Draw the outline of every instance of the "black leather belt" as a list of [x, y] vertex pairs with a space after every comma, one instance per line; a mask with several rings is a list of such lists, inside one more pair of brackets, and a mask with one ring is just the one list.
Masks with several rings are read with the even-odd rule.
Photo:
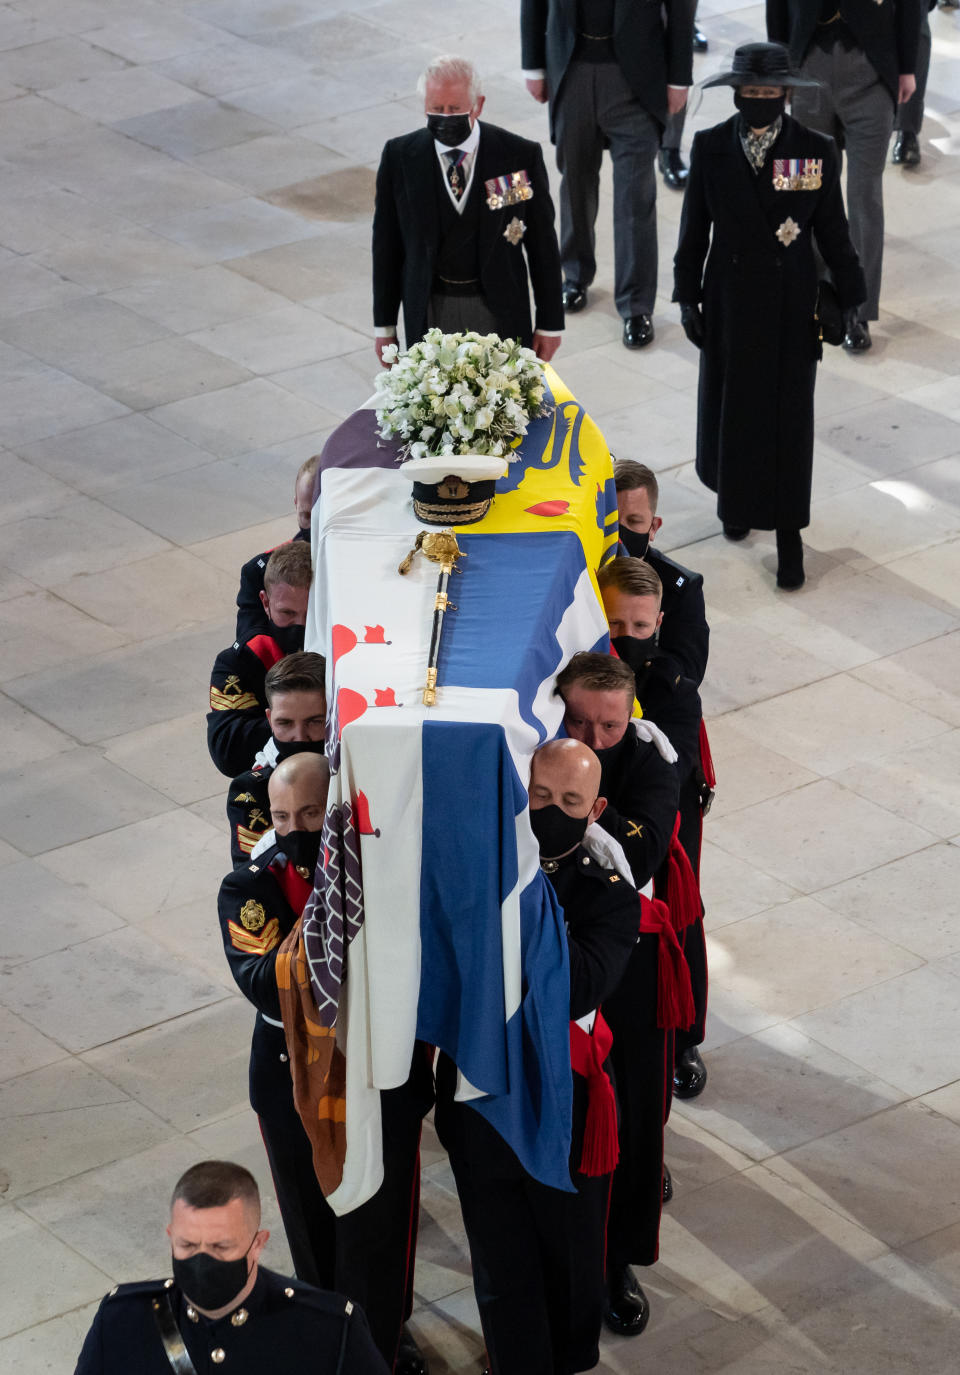
[[463, 296], [478, 296], [482, 294], [482, 287], [480, 279], [447, 279], [437, 276], [433, 284], [433, 289], [435, 293], [458, 297]]
[[174, 1315], [168, 1292], [165, 1291], [152, 1300], [152, 1309], [158, 1332], [166, 1355], [174, 1375], [198, 1375], [188, 1353]]

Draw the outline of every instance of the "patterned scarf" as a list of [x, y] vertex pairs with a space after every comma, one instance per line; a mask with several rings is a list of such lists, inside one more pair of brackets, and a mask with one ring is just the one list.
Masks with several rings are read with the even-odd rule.
[[775, 122], [759, 134], [754, 133], [741, 119], [740, 138], [741, 145], [755, 176], [763, 167], [767, 152], [779, 136], [782, 125], [782, 116], [778, 116]]

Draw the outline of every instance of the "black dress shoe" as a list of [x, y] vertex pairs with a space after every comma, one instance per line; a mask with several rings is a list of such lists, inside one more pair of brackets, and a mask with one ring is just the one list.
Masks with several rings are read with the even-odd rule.
[[643, 314], [625, 319], [623, 330], [623, 342], [626, 347], [632, 349], [643, 348], [654, 340], [654, 327], [650, 315]]
[[842, 346], [846, 351], [856, 353], [865, 352], [873, 346], [867, 321], [858, 320], [851, 323], [844, 336]]
[[650, 1304], [629, 1266], [611, 1272], [607, 1280], [607, 1302], [603, 1318], [608, 1328], [616, 1333], [626, 1336], [636, 1336], [642, 1333], [648, 1322], [650, 1314]]
[[776, 537], [778, 558], [777, 579], [777, 586], [785, 590], [796, 590], [804, 584], [805, 578], [803, 566], [803, 546], [799, 530], [777, 530]]
[[708, 41], [703, 31], [699, 27], [695, 27], [693, 41], [693, 51], [696, 53], [704, 53], [708, 51]]
[[912, 167], [919, 165], [922, 158], [917, 135], [910, 131], [898, 131], [894, 142], [891, 161], [895, 164]]
[[658, 164], [666, 185], [675, 190], [682, 190], [690, 172], [682, 159], [679, 149], [673, 148], [661, 148], [658, 154]]
[[396, 1362], [393, 1369], [395, 1375], [428, 1375], [428, 1364], [416, 1341], [405, 1325], [401, 1333]]
[[707, 1070], [696, 1046], [692, 1046], [683, 1051], [679, 1057], [674, 1072], [674, 1092], [677, 1097], [684, 1099], [694, 1098], [702, 1092], [707, 1082]]
[[571, 283], [564, 283], [562, 290], [562, 304], [566, 313], [575, 313], [583, 309], [587, 303], [587, 289]]
[[726, 539], [736, 542], [743, 540], [750, 534], [750, 529], [731, 525], [723, 523], [723, 534]]
[[663, 1205], [669, 1202], [673, 1199], [674, 1191], [671, 1173], [667, 1165], [664, 1162], [663, 1169], [662, 1198]]

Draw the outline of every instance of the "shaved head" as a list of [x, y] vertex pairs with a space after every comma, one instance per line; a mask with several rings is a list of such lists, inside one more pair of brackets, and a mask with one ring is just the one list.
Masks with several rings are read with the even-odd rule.
[[559, 739], [544, 744], [534, 755], [531, 772], [531, 778], [549, 777], [577, 787], [592, 798], [596, 797], [599, 790], [601, 771], [600, 762], [593, 750], [579, 741], [572, 739]]
[[599, 795], [601, 780], [601, 763], [591, 748], [575, 739], [560, 739], [546, 743], [537, 750], [533, 757], [529, 790], [530, 805], [533, 810], [552, 804], [559, 807], [570, 816], [589, 817], [590, 821], [596, 820], [605, 808], [606, 802]]
[[330, 774], [326, 758], [319, 754], [306, 752], [293, 755], [280, 762], [269, 777], [268, 790], [272, 817], [277, 835], [282, 836], [293, 830], [315, 831], [321, 829], [326, 810]]

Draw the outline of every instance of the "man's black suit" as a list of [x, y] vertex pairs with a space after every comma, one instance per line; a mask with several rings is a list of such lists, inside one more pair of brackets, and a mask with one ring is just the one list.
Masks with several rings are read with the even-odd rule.
[[[839, 0], [830, 7], [837, 12], [896, 103], [898, 95], [898, 77], [915, 71], [923, 2], [919, 0]], [[787, 44], [793, 62], [799, 64], [805, 57], [815, 39], [823, 6], [820, 0], [766, 0], [766, 19], [769, 40]]]
[[[634, 0], [614, 0], [612, 49], [617, 63], [637, 101], [662, 125], [667, 121], [667, 86], [689, 86], [692, 82], [692, 47], [695, 0], [668, 0], [662, 5]], [[522, 67], [526, 70], [545, 70], [549, 94], [552, 136], [556, 102], [578, 45], [578, 0], [521, 0]]]
[[586, 289], [596, 275], [595, 225], [598, 208], [600, 169], [604, 147], [610, 150], [614, 174], [615, 305], [623, 319], [652, 314], [657, 287], [656, 158], [668, 112], [667, 86], [688, 87], [692, 81], [692, 44], [696, 0], [521, 0], [522, 65], [528, 77], [545, 74], [550, 112], [550, 127], [562, 179], [560, 193], [561, 260], [566, 284]]
[[[923, 0], [837, 0], [825, 8], [822, 0], [766, 0], [768, 38], [788, 45], [792, 62], [799, 65], [804, 75], [820, 82], [821, 88], [796, 88], [791, 112], [803, 125], [832, 136], [847, 155], [847, 201], [851, 236], [865, 273], [867, 295], [859, 316], [866, 321], [878, 319], [884, 237], [883, 178], [898, 96], [899, 76], [915, 73]], [[837, 15], [823, 23], [823, 14]]]
[[[530, 345], [534, 329], [553, 332], [563, 330], [560, 266], [548, 179], [539, 144], [483, 121], [469, 196], [479, 196], [478, 251], [479, 278], [487, 306], [496, 319], [498, 333]], [[394, 324], [402, 304], [407, 347], [422, 338], [427, 329], [441, 234], [441, 196], [445, 195], [434, 138], [426, 128], [387, 141], [378, 170], [372, 241], [374, 318], [378, 328]], [[532, 198], [494, 209], [488, 208], [486, 181], [526, 171]], [[516, 219], [525, 227], [516, 241], [505, 232]], [[531, 322], [529, 293], [532, 284], [536, 318]]]

